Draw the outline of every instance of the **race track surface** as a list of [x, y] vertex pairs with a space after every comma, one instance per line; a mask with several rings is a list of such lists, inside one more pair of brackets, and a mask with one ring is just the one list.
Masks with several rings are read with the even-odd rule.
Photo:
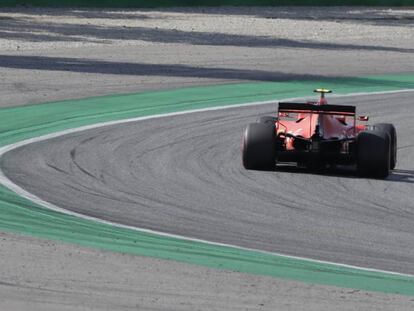
[[362, 96], [333, 99], [329, 103], [356, 104], [360, 114], [370, 114], [372, 122], [390, 122], [396, 125], [399, 136], [398, 163], [396, 169], [387, 180], [357, 178], [350, 170], [338, 170], [317, 174], [293, 168], [281, 168], [275, 172], [246, 171], [242, 168], [240, 158], [240, 143], [244, 127], [261, 115], [272, 113], [276, 105], [267, 105], [197, 113], [99, 128], [25, 146], [7, 153], [2, 157], [1, 165], [6, 175], [14, 182], [35, 195], [58, 206], [84, 214], [124, 224], [212, 241], [269, 251], [404, 273], [414, 273], [414, 242], [412, 188], [414, 180], [414, 167], [412, 162], [414, 142], [410, 133], [414, 131], [412, 93], [400, 93], [391, 95]]
[[[399, 129], [400, 144], [398, 170], [386, 181], [362, 180], [349, 176], [322, 176], [293, 171], [271, 172], [244, 172], [240, 167], [239, 146], [243, 127], [258, 115], [274, 110], [269, 106], [160, 120], [157, 126], [152, 122], [99, 130], [27, 147], [27, 155], [20, 149], [7, 156], [8, 175], [31, 191], [71, 209], [83, 207], [83, 212], [160, 230], [200, 236], [283, 252], [313, 255], [317, 257], [412, 273], [412, 227], [412, 204], [409, 197], [413, 182], [412, 147], [412, 107], [409, 94], [401, 94], [392, 101], [357, 102], [361, 112], [374, 116], [373, 120], [394, 122]], [[21, 7], [14, 9], [2, 9], [0, 13], [0, 107], [5, 107], [103, 95], [233, 82], [328, 78], [414, 72], [413, 9], [343, 7], [333, 8], [209, 8], [146, 10], [41, 9]], [[0, 310], [285, 310], [413, 310], [412, 297], [345, 289], [212, 269], [165, 260], [114, 253], [9, 233], [0, 233], [0, 251], [2, 255], [0, 274]], [[167, 219], [176, 210], [180, 218]], [[213, 231], [218, 228], [224, 229], [222, 234]]]

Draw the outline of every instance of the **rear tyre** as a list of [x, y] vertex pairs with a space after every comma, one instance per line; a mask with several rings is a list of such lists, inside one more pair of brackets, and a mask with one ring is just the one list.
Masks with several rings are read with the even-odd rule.
[[385, 123], [381, 123], [377, 124], [373, 125], [374, 130], [377, 130], [386, 132], [389, 134], [391, 141], [391, 145], [390, 164], [390, 168], [391, 170], [395, 168], [397, 161], [397, 135], [396, 130], [393, 124]]
[[374, 130], [372, 131], [366, 131], [359, 134], [357, 138], [357, 166], [358, 172], [361, 176], [379, 178], [385, 178], [389, 175], [390, 167], [390, 159], [391, 151], [390, 149], [391, 145], [389, 133], [382, 131]]
[[257, 170], [275, 170], [276, 148], [276, 140], [274, 126], [263, 123], [250, 123], [244, 132], [242, 150], [242, 157], [243, 165], [246, 169]]

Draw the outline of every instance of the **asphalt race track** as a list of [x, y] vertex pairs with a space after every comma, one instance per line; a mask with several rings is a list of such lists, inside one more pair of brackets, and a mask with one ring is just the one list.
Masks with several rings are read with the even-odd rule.
[[7, 153], [2, 157], [1, 165], [8, 178], [30, 192], [49, 202], [66, 209], [119, 223], [212, 241], [281, 253], [404, 273], [414, 273], [413, 209], [412, 190], [414, 179], [414, 167], [411, 160], [414, 156], [413, 123], [412, 91], [389, 95], [361, 96], [331, 99], [330, 103], [357, 105], [359, 114], [369, 114], [372, 122], [391, 122], [397, 126], [399, 143], [397, 169], [385, 180], [357, 178], [351, 170], [336, 169], [316, 174], [292, 167], [283, 167], [274, 172], [247, 171], [242, 168], [240, 157], [240, 143], [244, 127], [259, 116], [273, 113], [276, 105], [266, 105], [205, 112], [103, 127], [24, 146]]
[[[135, 226], [259, 249], [405, 273], [414, 273], [412, 193], [414, 179], [413, 150], [413, 92], [382, 96], [368, 96], [331, 100], [331, 103], [356, 103], [360, 114], [369, 114], [372, 122], [392, 122], [398, 127], [399, 153], [397, 168], [387, 180], [360, 179], [348, 171], [332, 171], [316, 174], [293, 168], [284, 168], [274, 172], [244, 171], [240, 159], [240, 143], [244, 127], [258, 117], [276, 110], [271, 105], [178, 116], [96, 129], [30, 145], [5, 154], [0, 161], [0, 166], [13, 181], [42, 198], [64, 208]], [[413, 10], [409, 8], [315, 7], [238, 8], [234, 7], [151, 10], [65, 9], [20, 7], [0, 10], [0, 108], [82, 98], [226, 83], [307, 80], [313, 81], [394, 74], [412, 75], [414, 71]], [[0, 310], [212, 310], [413, 310], [413, 297], [393, 294], [390, 287], [385, 293], [310, 283], [212, 268], [174, 261], [110, 251], [32, 236], [29, 221], [25, 232], [2, 229], [0, 233]], [[3, 209], [0, 224], [26, 226], [17, 206], [14, 218], [8, 218]], [[2, 208], [11, 202], [4, 196]], [[36, 113], [33, 118], [42, 122], [42, 116]], [[27, 106], [28, 111], [36, 111], [36, 106]]]

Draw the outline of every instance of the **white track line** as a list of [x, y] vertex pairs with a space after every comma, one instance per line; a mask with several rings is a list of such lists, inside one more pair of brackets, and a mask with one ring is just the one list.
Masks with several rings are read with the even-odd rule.
[[[65, 214], [117, 227], [136, 231], [146, 233], [189, 241], [198, 242], [215, 246], [221, 246], [235, 249], [258, 252], [269, 255], [273, 255], [290, 259], [304, 260], [310, 262], [360, 270], [362, 271], [384, 273], [397, 276], [408, 277], [414, 277], [414, 275], [357, 266], [296, 256], [287, 255], [278, 253], [265, 251], [257, 249], [242, 247], [235, 245], [215, 242], [168, 233], [131, 226], [121, 224], [82, 214], [64, 209], [46, 201], [20, 187], [5, 176], [0, 166], [0, 183], [20, 196], [30, 200], [35, 203], [51, 210]], [[25, 140], [19, 142], [4, 146], [0, 148], [0, 158], [6, 153], [12, 150], [29, 144], [47, 140], [69, 134], [111, 125], [141, 121], [151, 119], [162, 118], [193, 113], [229, 109], [275, 103], [281, 100], [273, 100], [271, 101], [263, 101], [232, 105], [190, 110], [185, 111], [133, 118], [99, 123], [61, 131]], [[414, 92], [414, 89], [405, 89], [397, 91], [367, 92], [353, 93], [342, 95], [334, 95], [329, 97], [346, 97], [370, 95], [382, 95], [409, 92]], [[287, 98], [282, 100], [286, 101], [291, 101], [304, 99], [304, 96], [299, 98]]]

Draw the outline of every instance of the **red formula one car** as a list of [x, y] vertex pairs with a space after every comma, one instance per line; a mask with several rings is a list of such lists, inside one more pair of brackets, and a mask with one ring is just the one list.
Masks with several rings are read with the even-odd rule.
[[318, 89], [314, 91], [320, 93], [320, 99], [316, 102], [297, 103], [285, 102], [280, 102], [277, 116], [265, 116], [260, 118], [258, 122], [249, 124], [244, 132], [242, 148], [243, 165], [247, 169], [267, 170], [276, 168], [277, 163], [294, 162], [301, 166], [312, 168], [320, 168], [335, 165], [356, 165], [359, 174], [369, 177], [386, 178], [391, 170], [395, 168], [397, 157], [397, 140], [396, 129], [392, 124], [386, 123], [367, 125], [368, 117], [360, 116], [357, 123], [355, 106], [335, 105], [328, 105], [324, 94], [332, 92], [326, 89]]

